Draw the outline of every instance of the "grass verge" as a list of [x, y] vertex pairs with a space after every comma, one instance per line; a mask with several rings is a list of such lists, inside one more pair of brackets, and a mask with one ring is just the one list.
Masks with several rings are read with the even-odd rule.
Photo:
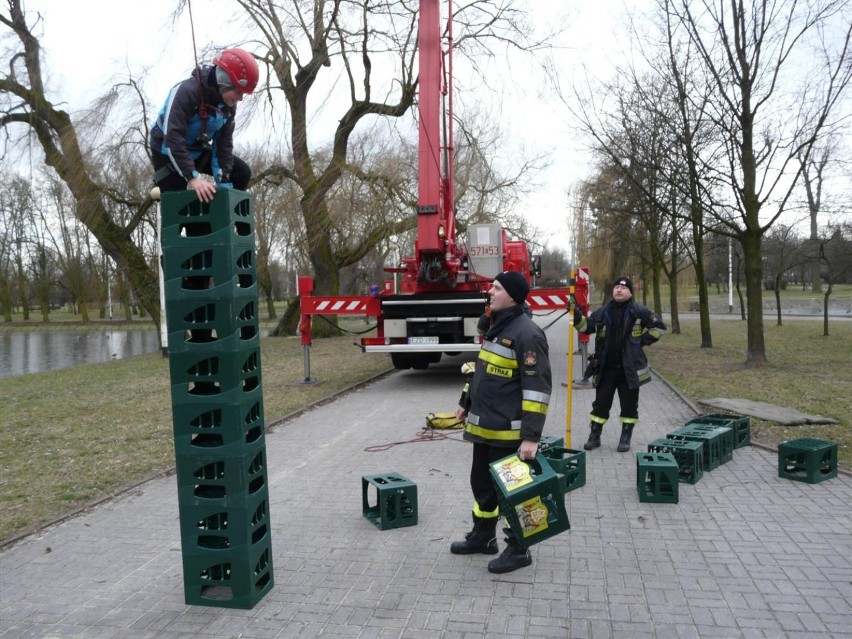
[[[719, 397], [749, 399], [797, 409], [809, 413], [837, 419], [838, 425], [808, 425], [786, 426], [752, 418], [752, 441], [773, 447], [786, 440], [805, 437], [838, 442], [839, 467], [852, 470], [852, 394], [849, 389], [850, 354], [852, 350], [852, 321], [836, 321], [830, 324], [830, 337], [822, 336], [822, 321], [788, 321], [781, 326], [764, 323], [767, 365], [757, 369], [745, 368], [747, 347], [746, 323], [738, 320], [720, 320], [711, 325], [713, 348], [700, 348], [700, 331], [698, 321], [681, 319], [681, 334], [668, 334], [647, 350], [651, 365], [689, 399], [698, 405], [699, 400]], [[719, 411], [699, 405], [706, 413]]]
[[[54, 371], [0, 379], [0, 504], [0, 541], [32, 531], [99, 498], [174, 467], [174, 456], [168, 359], [156, 353], [127, 359]], [[297, 338], [268, 338], [261, 340], [262, 381], [264, 390], [264, 411], [267, 425], [296, 410], [391, 368], [389, 356], [376, 354], [366, 355], [353, 345], [351, 337], [316, 340], [311, 349], [311, 377], [324, 382], [316, 385], [298, 384], [304, 380], [304, 352]]]

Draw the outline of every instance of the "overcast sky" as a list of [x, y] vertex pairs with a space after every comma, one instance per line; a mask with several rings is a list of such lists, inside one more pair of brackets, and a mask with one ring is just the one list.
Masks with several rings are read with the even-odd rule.
[[[62, 85], [58, 96], [73, 110], [85, 108], [115, 80], [126, 78], [129, 70], [138, 75], [142, 69], [151, 69], [144, 86], [153, 104], [158, 108], [169, 87], [186, 76], [194, 60], [188, 15], [184, 14], [174, 25], [170, 20], [175, 0], [149, 0], [137, 4], [112, 0], [24, 0], [29, 12], [40, 11], [45, 18], [43, 45], [47, 61], [46, 70]], [[537, 180], [541, 184], [523, 206], [526, 215], [545, 232], [550, 247], [568, 250], [567, 226], [568, 206], [566, 189], [591, 171], [581, 141], [571, 134], [568, 113], [554, 101], [542, 101], [541, 94], [546, 89], [544, 76], [525, 65], [507, 64], [505, 94], [499, 98], [509, 154], [522, 147], [529, 154], [549, 154], [553, 165]], [[597, 74], [608, 74], [624, 40], [622, 24], [623, 0], [583, 0], [575, 3], [562, 0], [528, 0], [541, 26], [564, 26], [559, 54], [561, 74], [568, 78], [583, 75], [586, 68]], [[210, 7], [233, 7], [227, 0], [194, 0], [193, 5], [196, 41], [199, 52], [218, 43], [240, 40], [240, 35], [218, 14], [214, 14]], [[243, 135], [258, 135], [247, 130]]]

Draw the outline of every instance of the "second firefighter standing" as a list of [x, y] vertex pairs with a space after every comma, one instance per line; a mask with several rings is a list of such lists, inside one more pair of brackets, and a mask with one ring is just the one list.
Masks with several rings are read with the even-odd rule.
[[585, 451], [600, 447], [602, 430], [609, 417], [614, 397], [618, 393], [620, 408], [621, 434], [617, 450], [621, 452], [629, 451], [633, 430], [638, 420], [639, 387], [651, 380], [651, 373], [644, 347], [655, 343], [668, 330], [659, 316], [633, 299], [633, 282], [627, 277], [618, 277], [614, 282], [612, 300], [586, 317], [582, 316], [584, 309], [575, 308], [574, 323], [579, 332], [589, 334], [596, 333], [595, 352], [597, 367], [593, 380], [596, 392], [590, 416], [590, 435], [584, 446]]

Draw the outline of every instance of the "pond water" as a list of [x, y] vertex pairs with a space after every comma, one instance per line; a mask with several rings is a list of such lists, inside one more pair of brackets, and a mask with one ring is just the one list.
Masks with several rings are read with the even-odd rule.
[[131, 330], [37, 331], [0, 331], [0, 378], [5, 377], [65, 368], [91, 363], [103, 362], [158, 351], [160, 347], [156, 331], [152, 329], [135, 329]]

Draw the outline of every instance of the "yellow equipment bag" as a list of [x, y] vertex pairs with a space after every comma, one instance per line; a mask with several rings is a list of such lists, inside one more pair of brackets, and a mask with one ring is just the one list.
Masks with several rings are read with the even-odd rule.
[[441, 430], [454, 429], [462, 429], [464, 426], [464, 421], [457, 418], [455, 412], [440, 412], [436, 413], [429, 413], [426, 417], [426, 424], [428, 428]]

